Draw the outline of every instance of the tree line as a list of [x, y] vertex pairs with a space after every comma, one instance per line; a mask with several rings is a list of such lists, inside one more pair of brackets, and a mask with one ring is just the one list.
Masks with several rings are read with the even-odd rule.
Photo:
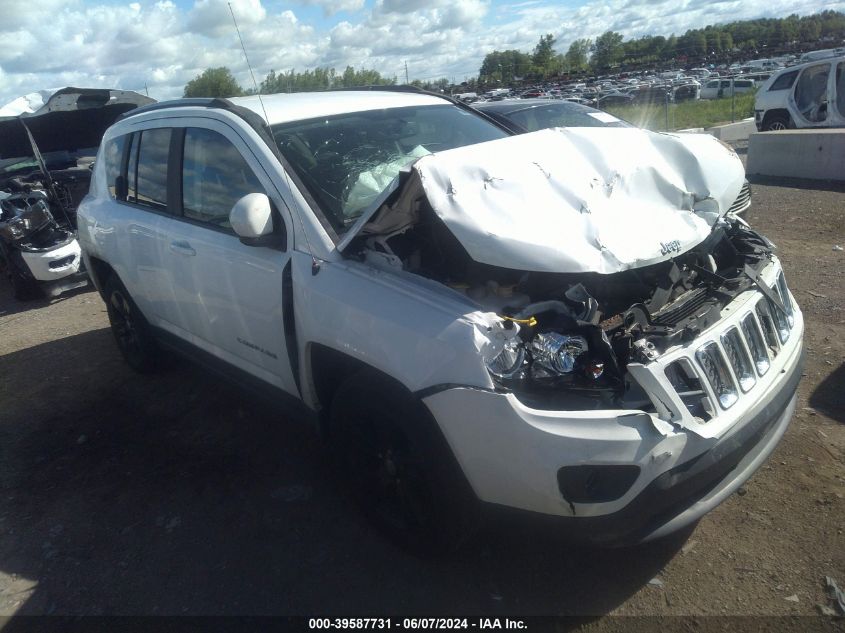
[[[531, 53], [514, 50], [494, 51], [486, 55], [479, 70], [478, 78], [470, 81], [469, 86], [497, 84], [506, 85], [522, 81], [535, 81], [566, 74], [585, 72], [601, 73], [620, 66], [631, 67], [679, 62], [684, 63], [729, 60], [740, 54], [746, 58], [753, 55], [772, 56], [781, 51], [818, 48], [820, 43], [829, 42], [831, 46], [839, 45], [845, 37], [845, 14], [831, 10], [802, 17], [794, 14], [784, 18], [766, 18], [738, 21], [688, 30], [680, 36], [647, 35], [626, 41], [621, 33], [607, 31], [594, 39], [586, 38], [573, 40], [565, 54], [555, 51], [556, 39], [552, 34], [542, 35]], [[347, 66], [341, 74], [333, 68], [319, 67], [313, 70], [276, 72], [272, 69], [260, 84], [259, 91], [263, 94], [323, 90], [332, 88], [377, 85], [396, 85], [397, 77], [385, 77], [377, 71]], [[184, 97], [226, 97], [256, 94], [255, 88], [242, 88], [227, 67], [208, 68], [184, 87]], [[411, 84], [428, 90], [445, 91], [451, 86], [447, 78], [431, 81], [413, 80]]]
[[[382, 76], [378, 71], [365, 69], [357, 70], [351, 66], [347, 66], [343, 73], [337, 73], [334, 68], [318, 68], [301, 72], [293, 70], [278, 73], [272, 69], [260, 83], [258, 91], [262, 94], [271, 94], [285, 92], [298, 92], [324, 90], [331, 88], [377, 85], [396, 85], [396, 77], [389, 78]], [[232, 97], [256, 94], [255, 88], [242, 89], [228, 67], [208, 68], [186, 84], [182, 97]]]
[[597, 74], [621, 66], [634, 67], [662, 63], [729, 59], [736, 55], [762, 55], [771, 56], [780, 51], [792, 50], [797, 47], [818, 48], [819, 43], [830, 42], [832, 46], [840, 45], [845, 35], [845, 14], [830, 9], [820, 13], [802, 17], [794, 14], [784, 18], [766, 18], [738, 21], [688, 30], [682, 35], [647, 35], [626, 41], [621, 33], [607, 31], [593, 40], [588, 38], [573, 40], [565, 54], [555, 51], [556, 38], [551, 34], [542, 35], [531, 53], [516, 50], [494, 51], [486, 55], [479, 70], [479, 82], [507, 84], [522, 80], [540, 80], [559, 75], [589, 71]]

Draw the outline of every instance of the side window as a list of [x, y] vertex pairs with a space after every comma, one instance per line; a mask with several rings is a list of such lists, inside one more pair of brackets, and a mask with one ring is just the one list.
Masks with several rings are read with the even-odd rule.
[[827, 118], [827, 110], [828, 104], [827, 85], [830, 68], [830, 64], [820, 64], [805, 69], [798, 80], [795, 90], [795, 99], [798, 110], [809, 122], [824, 122]]
[[136, 202], [156, 209], [167, 210], [167, 172], [171, 130], [167, 128], [143, 130], [140, 135], [140, 146], [138, 152], [137, 165]]
[[123, 135], [112, 139], [105, 144], [103, 155], [106, 177], [106, 186], [112, 199], [116, 198], [116, 181], [121, 172], [124, 149], [126, 144], [127, 136]]
[[837, 65], [836, 76], [836, 106], [841, 116], [845, 116], [845, 62], [841, 62]]
[[234, 145], [220, 133], [201, 128], [187, 128], [185, 135], [182, 180], [183, 204], [183, 215], [187, 218], [230, 229], [229, 214], [236, 201], [248, 193], [263, 193], [264, 189], [250, 167]]
[[799, 71], [793, 70], [782, 74], [773, 82], [769, 89], [769, 91], [785, 90], [791, 88], [797, 76]]

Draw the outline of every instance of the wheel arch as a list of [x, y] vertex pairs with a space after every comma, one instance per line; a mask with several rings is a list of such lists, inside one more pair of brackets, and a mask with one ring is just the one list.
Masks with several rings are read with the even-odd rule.
[[307, 375], [307, 381], [312, 401], [310, 405], [320, 413], [322, 420], [327, 420], [327, 416], [333, 397], [343, 382], [354, 374], [365, 372], [377, 375], [386, 381], [410, 399], [414, 399], [413, 393], [396, 378], [364, 361], [339, 350], [320, 343], [311, 343], [306, 346], [305, 358], [307, 362], [307, 367], [303, 368]]
[[118, 275], [107, 261], [89, 255], [87, 259], [87, 269], [89, 277], [103, 299], [105, 300], [105, 287], [108, 280], [111, 275]]
[[765, 111], [761, 124], [764, 130], [773, 118], [786, 119], [788, 127], [792, 127], [793, 123], [789, 110], [784, 108], [776, 108]]

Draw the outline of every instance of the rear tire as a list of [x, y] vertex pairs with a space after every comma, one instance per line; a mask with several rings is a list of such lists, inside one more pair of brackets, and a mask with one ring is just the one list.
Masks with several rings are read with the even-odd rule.
[[111, 275], [105, 285], [104, 292], [107, 310], [111, 328], [121, 354], [132, 369], [140, 373], [152, 373], [160, 367], [161, 353], [152, 334], [148, 323], [117, 276]]
[[331, 404], [329, 439], [338, 473], [369, 520], [392, 541], [417, 554], [431, 555], [457, 550], [476, 529], [478, 512], [478, 503], [436, 423], [422, 406], [393, 382], [375, 372], [363, 371], [348, 378], [337, 391]]
[[790, 124], [790, 120], [788, 116], [783, 114], [774, 114], [767, 117], [763, 131], [776, 131], [789, 129]]

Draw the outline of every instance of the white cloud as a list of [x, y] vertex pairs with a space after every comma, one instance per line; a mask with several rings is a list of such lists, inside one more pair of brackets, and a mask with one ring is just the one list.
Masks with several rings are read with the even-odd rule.
[[266, 16], [266, 11], [259, 0], [197, 0], [189, 13], [187, 27], [191, 33], [205, 35], [211, 37], [222, 37], [230, 33], [234, 27], [232, 13], [237, 20], [239, 28], [243, 29], [259, 25]]
[[300, 4], [308, 6], [317, 6], [322, 7], [324, 16], [331, 16], [340, 12], [355, 13], [363, 9], [365, 4], [364, 0], [300, 0]]
[[[530, 51], [543, 33], [552, 32], [557, 38], [557, 49], [564, 52], [572, 40], [616, 30], [631, 38], [649, 33], [667, 34], [713, 23], [765, 16], [785, 16], [797, 10], [794, 0], [588, 0], [581, 7], [569, 8], [554, 0], [519, 0], [509, 5], [492, 5], [489, 0], [365, 0], [333, 0], [297, 0], [321, 7], [328, 16], [344, 11], [344, 20], [330, 27], [319, 20], [309, 22], [268, 0], [231, 0], [258, 81], [270, 70], [303, 70], [325, 64], [341, 71], [347, 65], [376, 69], [386, 75], [403, 77], [406, 60], [411, 78], [463, 77], [475, 75], [486, 52], [511, 48]], [[180, 97], [185, 83], [210, 66], [228, 66], [243, 87], [252, 84], [226, 0], [197, 0], [186, 10], [170, 0], [134, 0], [121, 5], [111, 0], [0, 0], [4, 10], [0, 26], [0, 104], [37, 89], [67, 85], [113, 87], [143, 90], [146, 84], [154, 98]], [[845, 10], [845, 0], [808, 0], [797, 9], [802, 14], [828, 9]]]

